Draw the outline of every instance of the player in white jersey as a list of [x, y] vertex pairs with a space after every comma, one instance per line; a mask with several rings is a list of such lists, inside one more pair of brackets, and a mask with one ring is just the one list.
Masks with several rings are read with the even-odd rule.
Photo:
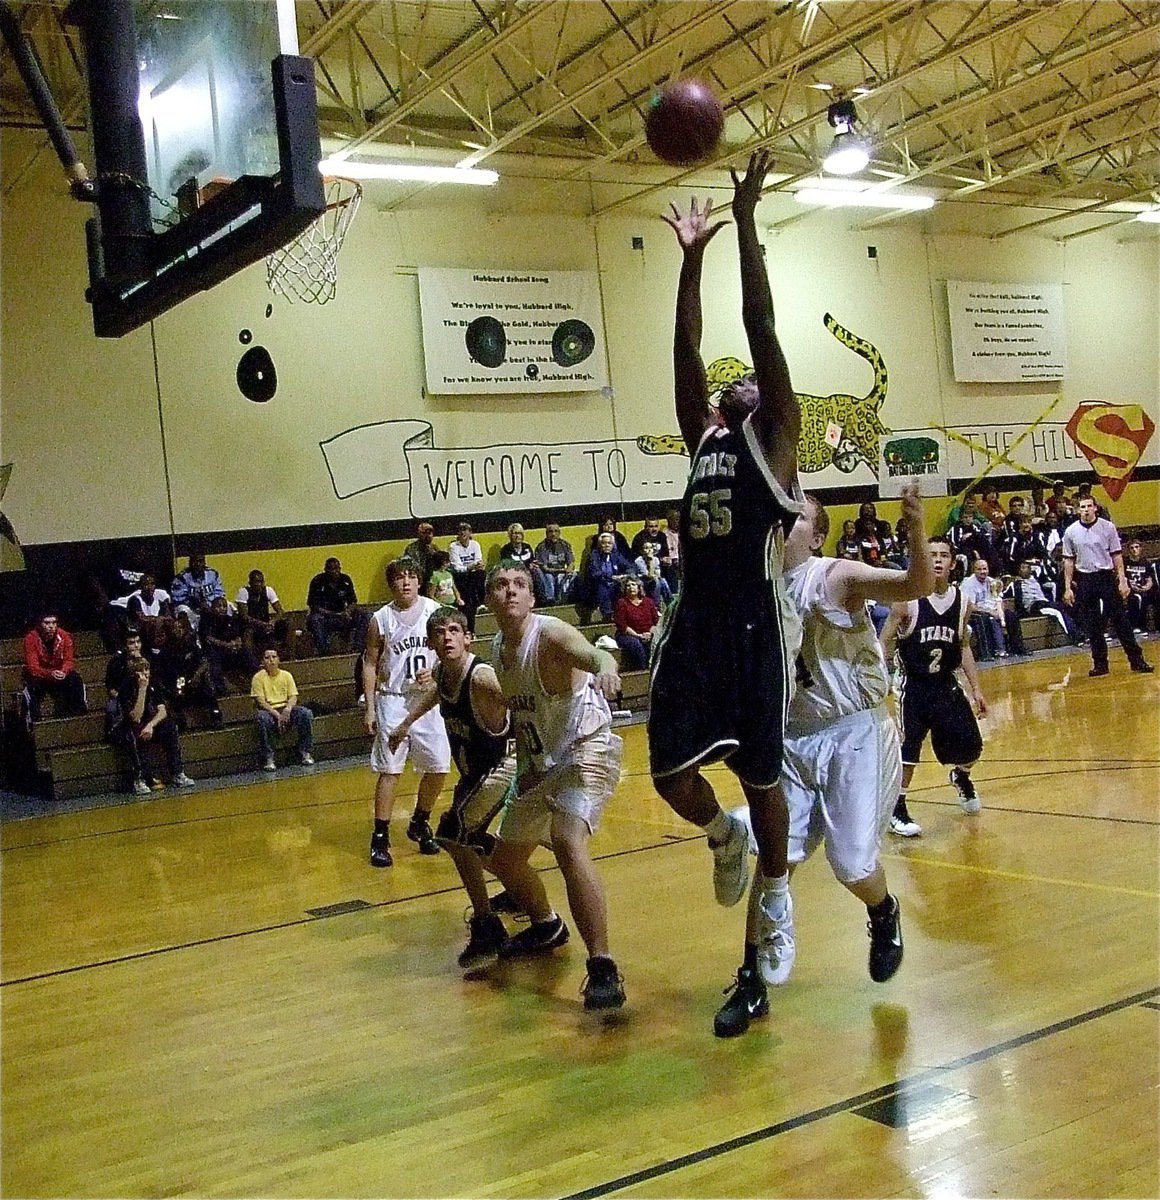
[[428, 685], [435, 658], [427, 643], [427, 621], [440, 604], [420, 595], [421, 580], [415, 562], [405, 558], [390, 561], [385, 572], [393, 600], [374, 613], [369, 625], [363, 661], [366, 730], [374, 737], [370, 763], [377, 776], [374, 801], [374, 824], [370, 854], [372, 867], [388, 867], [393, 864], [389, 846], [389, 827], [397, 784], [409, 758], [420, 777], [416, 805], [406, 833], [424, 855], [440, 852], [430, 825], [430, 815], [450, 768], [450, 747], [443, 719], [435, 708], [410, 727], [407, 736], [394, 752], [388, 744], [389, 733], [407, 717], [409, 691], [417, 685]]
[[[907, 527], [909, 566], [905, 571], [876, 568], [860, 562], [816, 556], [830, 531], [826, 510], [811, 496], [785, 543], [786, 581], [790, 597], [802, 621], [802, 641], [797, 660], [796, 685], [787, 720], [782, 780], [790, 815], [788, 860], [791, 874], [822, 842], [835, 877], [867, 907], [870, 942], [869, 969], [872, 980], [885, 983], [900, 966], [903, 951], [898, 902], [889, 892], [878, 852], [898, 791], [902, 768], [897, 728], [885, 705], [890, 683], [882, 651], [866, 609], [866, 601], [899, 602], [927, 594], [934, 581], [917, 488], [903, 491], [902, 508]], [[744, 960], [728, 999], [715, 1017], [714, 1030], [721, 1038], [744, 1033], [752, 1018], [768, 1011], [766, 985], [787, 982], [795, 957], [793, 922], [771, 933], [783, 943], [762, 955], [755, 893], [751, 894]]]
[[611, 730], [610, 700], [620, 692], [620, 681], [614, 658], [589, 643], [577, 629], [558, 619], [534, 614], [533, 578], [525, 565], [504, 561], [488, 578], [487, 601], [499, 628], [491, 658], [510, 711], [518, 758], [517, 794], [504, 812], [492, 858], [494, 872], [506, 881], [515, 901], [531, 918], [531, 926], [512, 938], [500, 953], [504, 958], [548, 950], [569, 940], [568, 927], [552, 909], [537, 873], [519, 872], [539, 842], [549, 839], [565, 882], [570, 910], [589, 953], [583, 1003], [586, 1009], [619, 1008], [626, 999], [617, 967], [608, 952], [607, 915], [604, 887], [591, 858], [589, 844], [604, 807], [619, 782], [622, 742]]

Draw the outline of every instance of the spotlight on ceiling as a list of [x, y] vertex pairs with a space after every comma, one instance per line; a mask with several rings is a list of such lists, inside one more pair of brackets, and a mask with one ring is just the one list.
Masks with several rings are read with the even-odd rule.
[[869, 154], [865, 141], [854, 131], [858, 119], [853, 100], [841, 99], [829, 105], [827, 111], [827, 121], [835, 131], [833, 142], [823, 161], [823, 168], [827, 173], [839, 175], [852, 175], [862, 170], [869, 164]]

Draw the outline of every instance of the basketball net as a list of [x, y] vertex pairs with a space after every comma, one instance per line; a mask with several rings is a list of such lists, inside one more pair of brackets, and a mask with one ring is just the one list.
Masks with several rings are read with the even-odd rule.
[[270, 291], [291, 301], [324, 304], [334, 298], [336, 291], [338, 254], [361, 201], [362, 187], [357, 181], [343, 177], [325, 177], [326, 208], [299, 236], [267, 257], [267, 283]]

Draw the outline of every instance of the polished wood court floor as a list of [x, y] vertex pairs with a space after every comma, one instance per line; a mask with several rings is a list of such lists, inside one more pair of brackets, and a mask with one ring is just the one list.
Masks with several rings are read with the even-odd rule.
[[[799, 954], [794, 976], [744, 1038], [715, 1040], [710, 1022], [738, 962], [744, 909], [714, 905], [706, 846], [650, 790], [642, 727], [626, 729], [626, 776], [594, 844], [609, 893], [613, 945], [630, 1001], [616, 1019], [582, 1013], [583, 947], [465, 981], [456, 967], [465, 902], [446, 856], [420, 858], [401, 834], [409, 802], [400, 803], [395, 868], [376, 872], [366, 862], [372, 776], [367, 769], [332, 771], [8, 823], [2, 829], [2, 1193], [7, 1196], [529, 1197], [596, 1196], [1157, 1196], [1160, 1040], [1157, 802], [1160, 795], [1160, 678], [1132, 675], [1115, 649], [1112, 676], [1089, 681], [1087, 659], [1076, 653], [986, 671], [988, 747], [977, 771], [984, 811], [964, 817], [942, 770], [920, 766], [910, 800], [924, 837], [883, 847], [889, 877], [902, 902], [907, 957], [890, 984], [868, 980], [863, 909], [836, 884], [820, 855], [795, 877]], [[561, 879], [546, 854], [541, 858], [552, 897], [564, 903]], [[712, 772], [724, 800], [740, 802], [726, 772]]]

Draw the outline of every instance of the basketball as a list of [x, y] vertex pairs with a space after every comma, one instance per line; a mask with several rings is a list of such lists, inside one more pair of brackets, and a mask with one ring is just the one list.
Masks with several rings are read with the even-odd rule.
[[646, 138], [651, 149], [662, 161], [675, 166], [690, 166], [709, 158], [717, 146], [724, 128], [724, 112], [719, 100], [703, 82], [693, 79], [675, 81], [664, 87], [651, 99], [646, 119]]

